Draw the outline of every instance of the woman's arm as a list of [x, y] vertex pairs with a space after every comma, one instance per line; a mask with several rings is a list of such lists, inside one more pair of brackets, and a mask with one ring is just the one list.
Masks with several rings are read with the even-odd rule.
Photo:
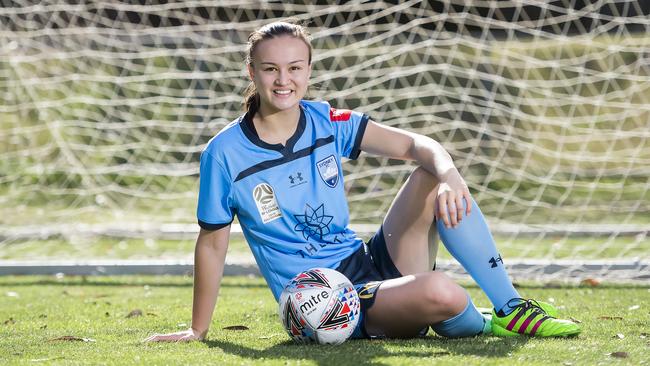
[[216, 302], [223, 274], [225, 259], [229, 241], [230, 225], [229, 226], [213, 231], [208, 231], [201, 229], [197, 242], [195, 251], [194, 270], [194, 286], [192, 320], [192, 329], [199, 333], [202, 340], [207, 334]]
[[191, 328], [184, 331], [166, 334], [157, 334], [149, 337], [144, 341], [178, 341], [201, 340], [205, 338], [208, 332], [217, 299], [224, 268], [225, 258], [229, 241], [230, 225], [218, 230], [210, 231], [201, 229], [196, 243], [194, 265], [194, 281], [192, 323]]
[[[439, 183], [438, 194], [438, 204], [435, 210], [437, 218], [442, 219], [446, 227], [455, 227], [463, 217], [462, 202], [463, 197], [469, 204], [471, 196], [467, 185], [457, 170], [449, 153], [436, 141], [428, 137], [403, 130], [378, 124], [373, 121], [369, 121], [362, 140], [361, 149], [369, 153], [401, 160], [413, 160], [420, 166], [436, 177]], [[467, 204], [466, 214], [470, 215], [471, 205]]]

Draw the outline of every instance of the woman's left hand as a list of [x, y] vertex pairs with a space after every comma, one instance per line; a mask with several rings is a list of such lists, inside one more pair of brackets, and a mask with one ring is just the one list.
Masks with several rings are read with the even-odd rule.
[[[468, 216], [471, 211], [471, 196], [467, 185], [456, 168], [448, 170], [440, 179], [437, 201], [435, 212], [436, 219], [442, 220], [446, 228], [456, 227], [463, 218], [463, 212]], [[463, 201], [464, 197], [466, 204], [464, 210]]]

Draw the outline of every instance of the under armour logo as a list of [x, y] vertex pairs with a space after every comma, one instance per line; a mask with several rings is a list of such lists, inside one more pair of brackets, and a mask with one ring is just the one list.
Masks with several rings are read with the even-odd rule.
[[305, 179], [301, 176], [303, 175], [299, 172], [297, 172], [295, 177], [292, 175], [289, 176], [290, 182], [291, 184], [295, 184], [297, 179], [300, 183], [301, 182]]
[[498, 263], [499, 262], [503, 263], [502, 258], [499, 253], [499, 256], [496, 258], [492, 257], [489, 261], [490, 264], [491, 262], [491, 268], [494, 268], [498, 266], [497, 262]]

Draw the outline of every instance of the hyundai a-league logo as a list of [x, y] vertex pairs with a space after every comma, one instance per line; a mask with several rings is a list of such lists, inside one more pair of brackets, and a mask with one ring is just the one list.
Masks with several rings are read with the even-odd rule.
[[281, 211], [277, 202], [275, 194], [272, 187], [266, 183], [261, 183], [256, 186], [253, 191], [253, 196], [261, 218], [264, 224], [266, 224], [282, 216]]
[[337, 185], [339, 178], [339, 174], [337, 162], [334, 156], [330, 154], [330, 156], [316, 163], [317, 169], [320, 175], [323, 180], [329, 187], [333, 188]]
[[298, 223], [293, 229], [302, 233], [305, 240], [309, 239], [311, 237], [322, 241], [323, 236], [330, 233], [329, 225], [333, 218], [333, 216], [327, 215], [324, 212], [324, 204], [321, 204], [318, 208], [314, 209], [307, 203], [304, 214], [294, 215]]

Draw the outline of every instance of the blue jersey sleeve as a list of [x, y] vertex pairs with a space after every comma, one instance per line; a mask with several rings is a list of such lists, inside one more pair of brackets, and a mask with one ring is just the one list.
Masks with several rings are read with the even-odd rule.
[[342, 156], [352, 159], [357, 159], [361, 151], [360, 146], [369, 119], [368, 115], [349, 110], [330, 108], [330, 120], [333, 125], [337, 147]]
[[216, 230], [228, 225], [233, 221], [234, 215], [234, 210], [232, 207], [231, 186], [232, 182], [229, 175], [220, 162], [207, 151], [205, 151], [201, 154], [200, 169], [200, 182], [197, 215], [199, 225], [206, 230]]

